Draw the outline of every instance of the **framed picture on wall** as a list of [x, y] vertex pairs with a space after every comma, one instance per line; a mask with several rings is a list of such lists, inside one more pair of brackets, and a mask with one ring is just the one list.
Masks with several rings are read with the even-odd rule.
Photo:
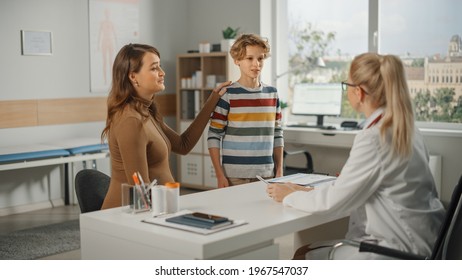
[[52, 55], [52, 32], [48, 31], [21, 30], [21, 49], [22, 55]]
[[135, 43], [139, 42], [139, 0], [89, 0], [89, 21], [90, 65], [90, 92], [105, 93], [109, 91], [112, 80], [112, 65], [116, 55], [121, 47], [129, 43]]

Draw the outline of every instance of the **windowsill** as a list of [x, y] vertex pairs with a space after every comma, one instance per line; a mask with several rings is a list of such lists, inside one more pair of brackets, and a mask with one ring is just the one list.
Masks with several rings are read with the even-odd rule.
[[423, 135], [428, 136], [438, 136], [457, 137], [462, 137], [462, 130], [458, 129], [449, 129], [429, 128], [420, 128], [419, 126], [419, 128]]
[[[456, 137], [462, 137], [462, 123], [445, 123], [423, 122], [417, 122], [416, 125], [425, 136], [433, 136]], [[288, 122], [309, 122], [314, 124], [316, 121], [315, 117], [289, 115], [289, 119]], [[342, 121], [350, 121], [354, 119], [337, 118], [333, 117], [325, 117], [325, 123], [328, 124], [338, 125], [339, 126]], [[364, 120], [362, 119], [358, 120], [353, 120], [360, 123]]]

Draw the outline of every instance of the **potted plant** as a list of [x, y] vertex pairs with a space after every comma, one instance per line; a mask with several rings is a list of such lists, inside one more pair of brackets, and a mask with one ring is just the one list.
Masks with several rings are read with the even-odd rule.
[[289, 108], [288, 102], [287, 102], [280, 100], [280, 106], [282, 115], [282, 119], [281, 121], [283, 126], [285, 125], [289, 118], [290, 111]]
[[221, 51], [225, 52], [229, 51], [231, 47], [234, 42], [240, 28], [239, 27], [234, 29], [228, 26], [226, 29], [222, 30], [223, 38], [223, 40], [221, 40]]

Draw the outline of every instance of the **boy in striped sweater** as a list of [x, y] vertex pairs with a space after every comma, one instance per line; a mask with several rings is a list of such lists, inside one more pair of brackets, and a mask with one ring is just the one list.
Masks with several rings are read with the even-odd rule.
[[208, 134], [208, 143], [209, 153], [216, 173], [218, 188], [226, 187], [256, 181], [256, 174], [266, 178], [279, 177], [283, 175], [283, 133], [281, 123], [281, 110], [278, 95], [276, 88], [265, 84], [260, 81], [261, 72], [264, 65], [264, 61], [269, 55], [270, 47], [267, 41], [254, 34], [243, 34], [236, 41], [229, 52], [241, 73], [239, 80], [231, 84], [219, 101], [212, 116]]

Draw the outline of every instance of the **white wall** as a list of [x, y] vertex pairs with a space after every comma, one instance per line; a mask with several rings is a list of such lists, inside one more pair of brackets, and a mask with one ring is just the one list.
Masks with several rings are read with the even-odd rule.
[[[212, 44], [219, 44], [222, 38], [222, 30], [229, 26], [234, 27], [240, 27], [240, 32], [246, 32], [259, 33], [260, 29], [260, 25], [259, 6], [260, 0], [236, 0], [232, 1], [222, 0], [171, 0], [167, 1], [159, 0], [152, 1], [143, 0], [144, 5], [149, 6], [146, 2], [150, 3], [149, 7], [142, 7], [141, 36], [147, 40], [151, 44], [159, 49], [161, 56], [161, 62], [163, 67], [166, 72], [166, 92], [171, 93], [175, 92], [175, 83], [176, 55], [185, 53], [189, 50], [198, 50], [199, 43], [206, 40]], [[145, 24], [142, 23], [145, 18], [150, 20]]]
[[[88, 18], [88, 0], [1, 0], [0, 5], [0, 36], [1, 40], [0, 57], [0, 100], [15, 100], [65, 98], [98, 97], [106, 96], [106, 93], [90, 93]], [[236, 1], [216, 0], [140, 0], [140, 41], [157, 47], [161, 54], [162, 65], [166, 73], [166, 93], [175, 93], [176, 55], [191, 49], [197, 49], [200, 41], [207, 40], [216, 44], [221, 40], [221, 30], [228, 26], [239, 27], [246, 32], [259, 32], [259, 0], [240, 0]], [[54, 202], [62, 197], [63, 190], [59, 167], [46, 167], [11, 171], [0, 172], [0, 210], [25, 205], [47, 205], [50, 198]], [[4, 129], [0, 129], [0, 146], [23, 145], [81, 136], [90, 137], [99, 137], [105, 122]], [[20, 30], [44, 30], [51, 31], [53, 35], [53, 56], [21, 56]], [[103, 172], [109, 173], [109, 164], [107, 160], [98, 163]], [[167, 123], [175, 128], [175, 118], [167, 118]], [[51, 182], [52, 190], [47, 189], [47, 180]]]
[[[3, 40], [0, 55], [0, 83], [2, 87], [0, 91], [0, 100], [13, 100], [94, 97], [100, 97], [105, 95], [90, 92], [89, 80], [88, 1], [57, 1], [9, 0], [0, 2], [0, 36]], [[0, 210], [8, 209], [1, 213], [8, 213], [14, 207], [25, 205], [34, 208], [33, 204], [40, 205], [46, 205], [50, 200], [55, 202], [63, 197], [63, 183], [59, 167], [42, 167], [36, 168], [0, 172]], [[80, 136], [98, 138], [104, 125], [103, 121], [79, 124], [0, 129], [0, 146], [21, 145], [52, 141]], [[53, 36], [53, 54], [49, 56], [21, 56], [21, 47], [20, 30], [44, 30], [51, 31]], [[108, 172], [108, 162], [98, 162], [103, 171]], [[49, 181], [52, 189], [47, 189]]]
[[[88, 21], [88, 16], [83, 17], [88, 13], [87, 1], [57, 1], [47, 0], [43, 1], [23, 0], [16, 1], [8, 0], [0, 2], [0, 33], [2, 40], [2, 50], [0, 54], [0, 80], [2, 84], [0, 95], [1, 100], [16, 99], [23, 99], [81, 97], [90, 96], [89, 87], [89, 80]], [[43, 30], [52, 31], [53, 39], [53, 56], [21, 56], [21, 49], [20, 30]]]
[[442, 156], [441, 193], [441, 198], [445, 204], [449, 202], [454, 188], [462, 174], [461, 160], [462, 158], [462, 137], [461, 133], [452, 136], [448, 135], [436, 135], [424, 132], [424, 136], [425, 142], [429, 150], [430, 154]]
[[209, 0], [193, 0], [188, 2], [188, 11], [187, 15], [188, 29], [187, 41], [183, 45], [183, 52], [192, 49], [198, 50], [198, 44], [202, 41], [207, 41], [213, 44], [219, 44], [222, 38], [222, 31], [229, 26], [234, 28], [239, 27], [239, 33], [259, 33], [260, 26], [259, 4], [260, 0], [237, 0], [229, 1], [223, 0], [219, 1]]

